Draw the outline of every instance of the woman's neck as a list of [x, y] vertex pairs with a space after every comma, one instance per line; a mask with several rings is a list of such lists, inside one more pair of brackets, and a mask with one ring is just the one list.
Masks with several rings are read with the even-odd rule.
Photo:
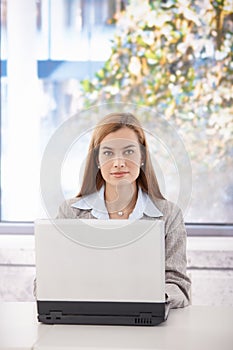
[[136, 183], [132, 184], [127, 183], [125, 184], [121, 184], [117, 186], [113, 186], [109, 184], [106, 184], [105, 189], [105, 200], [106, 206], [110, 216], [115, 217], [120, 216], [123, 218], [128, 218], [129, 215], [133, 210], [135, 206], [137, 199], [137, 193], [138, 195], [137, 187]]

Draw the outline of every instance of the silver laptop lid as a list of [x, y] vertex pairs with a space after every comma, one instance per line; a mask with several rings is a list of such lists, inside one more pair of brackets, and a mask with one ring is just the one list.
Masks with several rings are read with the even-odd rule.
[[35, 225], [37, 293], [37, 300], [46, 301], [101, 301], [124, 302], [165, 302], [165, 264], [164, 241], [164, 222], [159, 220], [140, 220], [136, 221], [124, 220], [107, 220], [60, 219], [56, 220], [36, 220]]

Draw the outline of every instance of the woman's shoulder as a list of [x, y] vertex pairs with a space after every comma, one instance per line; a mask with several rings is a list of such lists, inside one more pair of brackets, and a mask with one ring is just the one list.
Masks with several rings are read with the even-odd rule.
[[178, 204], [175, 203], [166, 199], [157, 199], [153, 200], [154, 203], [161, 212], [163, 215], [163, 219], [167, 228], [173, 228], [178, 226], [183, 223], [183, 214]]
[[166, 199], [156, 199], [158, 198], [152, 200], [154, 204], [162, 214], [162, 217], [160, 217], [160, 220], [164, 220], [165, 228], [166, 236], [168, 232], [173, 232], [178, 229], [179, 232], [184, 229], [184, 221], [182, 212], [179, 206], [175, 203]]
[[65, 200], [64, 201], [61, 205], [61, 207], [70, 207], [75, 204], [75, 203], [80, 201], [81, 198], [79, 197], [72, 197], [74, 198], [70, 198]]
[[182, 211], [181, 210], [177, 203], [175, 203], [166, 199], [161, 199], [155, 198], [157, 199], [153, 199], [153, 201], [156, 206], [162, 213], [165, 216], [177, 213]]
[[90, 212], [86, 210], [85, 211], [73, 205], [81, 200], [81, 197], [72, 197], [74, 198], [67, 199], [62, 202], [59, 208], [58, 214], [56, 218], [75, 218], [80, 217], [87, 212]]

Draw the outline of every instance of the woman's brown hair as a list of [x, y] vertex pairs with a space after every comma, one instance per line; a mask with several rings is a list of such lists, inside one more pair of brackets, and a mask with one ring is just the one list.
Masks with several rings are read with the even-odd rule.
[[153, 199], [164, 199], [163, 195], [161, 194], [156, 176], [152, 164], [146, 140], [144, 132], [137, 118], [132, 113], [112, 113], [107, 115], [97, 124], [93, 133], [88, 152], [81, 189], [77, 196], [78, 197], [84, 196], [98, 191], [103, 186], [105, 182], [98, 167], [98, 155], [100, 143], [109, 134], [123, 128], [128, 128], [134, 131], [137, 135], [141, 148], [142, 157], [144, 165], [140, 169], [140, 173], [136, 183]]

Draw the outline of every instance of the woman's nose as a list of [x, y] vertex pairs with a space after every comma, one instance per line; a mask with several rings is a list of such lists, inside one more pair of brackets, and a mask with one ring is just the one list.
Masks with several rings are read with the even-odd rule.
[[120, 168], [125, 167], [125, 161], [124, 159], [120, 157], [116, 157], [113, 161], [113, 165], [115, 168], [120, 167]]

